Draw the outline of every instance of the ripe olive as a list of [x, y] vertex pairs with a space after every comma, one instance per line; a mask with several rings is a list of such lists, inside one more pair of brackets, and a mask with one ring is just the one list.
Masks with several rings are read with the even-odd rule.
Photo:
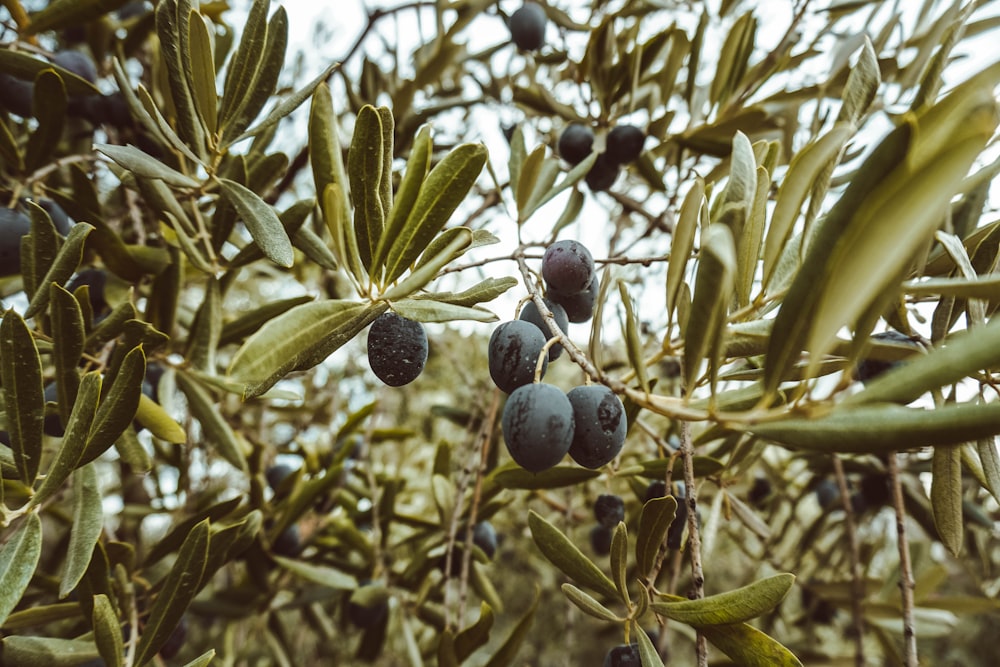
[[616, 164], [620, 165], [632, 162], [638, 158], [641, 153], [645, 139], [645, 134], [637, 127], [629, 125], [621, 125], [611, 129], [606, 138], [606, 154], [610, 160]]
[[509, 24], [512, 40], [519, 49], [527, 51], [534, 51], [539, 49], [543, 46], [547, 19], [544, 9], [538, 4], [531, 2], [526, 2], [523, 6], [514, 12], [510, 17]]
[[[536, 325], [524, 320], [514, 320], [499, 325], [493, 332], [489, 341], [488, 356], [490, 374], [496, 386], [505, 392], [510, 393], [533, 381], [537, 363], [546, 342], [547, 338]], [[542, 371], [544, 375], [548, 361], [546, 357], [543, 361]]]
[[[551, 337], [551, 333], [540, 312], [533, 300], [526, 302], [520, 313], [519, 319], [536, 325], [545, 337], [547, 339]], [[559, 304], [549, 299], [544, 299], [545, 304], [551, 312], [559, 328], [563, 333], [567, 332], [569, 321], [565, 309]], [[562, 345], [556, 344], [549, 348], [548, 359], [552, 362], [561, 355], [563, 350]]]
[[418, 377], [424, 368], [428, 354], [428, 342], [425, 330], [421, 323], [407, 319], [390, 310], [380, 316], [372, 323], [367, 340], [368, 359], [372, 370], [379, 379], [389, 386], [397, 387], [410, 383]]
[[624, 521], [625, 515], [625, 507], [623, 499], [620, 496], [612, 494], [602, 494], [596, 500], [593, 507], [595, 516], [599, 524], [605, 527], [612, 529], [617, 526], [619, 522]]
[[568, 163], [575, 166], [583, 160], [592, 152], [594, 139], [594, 132], [585, 125], [578, 123], [570, 123], [560, 135], [557, 146], [559, 155]]
[[568, 453], [579, 465], [592, 469], [597, 469], [613, 460], [621, 451], [627, 432], [627, 420], [622, 402], [609, 388], [603, 385], [577, 386], [568, 392], [567, 396], [573, 408], [575, 426], [573, 440]]
[[[542, 258], [542, 275], [550, 292], [564, 296], [577, 294], [588, 289], [595, 275], [595, 264], [590, 251], [580, 242], [573, 240], [562, 240], [554, 243], [547, 248]], [[550, 298], [556, 301], [560, 300], [550, 294]]]
[[565, 393], [553, 385], [540, 383], [518, 387], [509, 397], [504, 408], [502, 418], [502, 429], [507, 448], [514, 461], [527, 470], [538, 473], [557, 465], [570, 448], [574, 429], [573, 408]]

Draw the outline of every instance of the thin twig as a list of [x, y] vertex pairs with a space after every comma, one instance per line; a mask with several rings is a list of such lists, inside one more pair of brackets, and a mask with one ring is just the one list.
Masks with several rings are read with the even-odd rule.
[[892, 497], [896, 520], [897, 540], [900, 562], [900, 582], [904, 636], [904, 659], [907, 667], [917, 667], [918, 659], [914, 617], [914, 602], [913, 593], [915, 585], [909, 551], [907, 534], [905, 528], [905, 513], [899, 469], [898, 452], [890, 452], [888, 456], [888, 465], [892, 489]]
[[833, 456], [833, 466], [838, 485], [842, 506], [845, 512], [845, 524], [849, 545], [851, 569], [851, 587], [852, 619], [854, 627], [855, 651], [855, 664], [859, 667], [864, 667], [865, 661], [863, 642], [864, 630], [863, 608], [864, 586], [861, 578], [860, 551], [844, 469], [839, 457]]
[[[704, 576], [701, 549], [701, 540], [698, 523], [697, 506], [697, 494], [696, 490], [693, 457], [693, 448], [690, 423], [682, 420], [679, 425], [680, 449], [683, 458], [686, 493], [686, 500], [688, 511], [688, 549], [690, 554], [692, 577], [692, 589], [688, 596], [692, 599], [702, 599], [704, 595]], [[708, 667], [707, 645], [706, 637], [698, 631], [696, 645], [697, 667]]]

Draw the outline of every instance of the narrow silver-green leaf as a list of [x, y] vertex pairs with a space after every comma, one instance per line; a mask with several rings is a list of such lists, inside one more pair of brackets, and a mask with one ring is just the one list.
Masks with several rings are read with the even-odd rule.
[[651, 608], [657, 613], [673, 620], [695, 626], [710, 626], [727, 625], [747, 621], [774, 610], [781, 603], [795, 581], [794, 575], [785, 573], [772, 576], [731, 591], [695, 600], [684, 599], [665, 602], [653, 602]]
[[444, 225], [457, 207], [462, 202], [474, 183], [486, 162], [487, 154], [486, 148], [480, 144], [464, 144], [455, 148], [437, 165], [433, 168], [421, 186], [419, 194], [400, 234], [394, 239], [387, 255], [385, 281], [390, 282], [395, 281], [423, 251]]
[[564, 593], [571, 602], [582, 611], [588, 615], [603, 621], [614, 622], [621, 622], [623, 619], [602, 604], [591, 595], [571, 584], [567, 583], [563, 583], [561, 588]]
[[219, 122], [221, 127], [227, 127], [235, 118], [243, 100], [253, 88], [253, 80], [256, 72], [260, 69], [261, 63], [266, 56], [265, 47], [267, 31], [267, 16], [270, 0], [254, 0], [243, 23], [240, 43], [228, 62], [219, 112]]
[[385, 164], [383, 138], [382, 117], [373, 105], [366, 105], [358, 112], [353, 137], [348, 156], [348, 170], [352, 199], [354, 203], [354, 228], [362, 264], [368, 271], [372, 273], [372, 261], [383, 233], [386, 212], [383, 207], [380, 185]]
[[165, 0], [157, 4], [155, 12], [156, 28], [162, 62], [165, 66], [169, 85], [168, 89], [176, 115], [178, 131], [183, 140], [200, 156], [206, 153], [205, 129], [198, 117], [195, 107], [189, 74], [190, 70], [190, 52], [188, 46], [188, 22], [192, 3], [188, 0]]
[[52, 159], [62, 137], [66, 119], [67, 97], [64, 85], [60, 77], [52, 71], [44, 70], [36, 77], [33, 97], [34, 115], [39, 123], [29, 136], [25, 154], [25, 165], [28, 170], [37, 170]]
[[177, 386], [186, 395], [191, 413], [199, 422], [202, 428], [204, 439], [227, 461], [239, 470], [247, 471], [247, 463], [236, 433], [220, 412], [217, 403], [201, 385], [184, 371], [179, 371], [176, 376]]
[[683, 282], [684, 275], [693, 246], [694, 240], [700, 217], [700, 212], [704, 204], [705, 185], [703, 179], [697, 178], [693, 183], [684, 198], [673, 235], [668, 263], [666, 289], [666, 304], [668, 315], [672, 320], [676, 309], [678, 292]]
[[280, 556], [274, 555], [273, 560], [279, 565], [290, 572], [310, 582], [333, 589], [342, 590], [354, 590], [358, 588], [358, 583], [355, 578], [337, 569], [328, 566], [318, 565]]
[[64, 422], [68, 421], [70, 408], [75, 400], [80, 380], [79, 365], [84, 349], [86, 333], [81, 307], [75, 296], [56, 283], [50, 285], [51, 294], [49, 310], [52, 321], [53, 343], [53, 359], [55, 363], [57, 395], [61, 416]]
[[781, 644], [763, 632], [746, 623], [698, 627], [698, 629], [712, 644], [738, 664], [744, 667], [802, 667], [802, 664], [794, 654]]
[[990, 493], [1000, 502], [1000, 455], [998, 455], [996, 442], [995, 438], [984, 438], [977, 441], [977, 450]]
[[285, 59], [288, 39], [288, 18], [284, 7], [279, 6], [268, 23], [263, 51], [263, 60], [253, 72], [253, 79], [249, 87], [239, 99], [239, 106], [231, 123], [227, 125], [223, 133], [224, 143], [232, 137], [242, 136], [244, 132], [257, 117], [268, 101], [275, 93]]
[[520, 282], [512, 276], [501, 278], [488, 278], [467, 289], [457, 293], [447, 292], [439, 292], [413, 295], [413, 299], [428, 299], [439, 302], [468, 307], [493, 300]]
[[157, 403], [143, 393], [140, 397], [135, 416], [138, 421], [144, 426], [156, 437], [170, 443], [186, 443], [186, 434], [183, 428]]
[[657, 555], [666, 538], [669, 527], [676, 515], [677, 501], [672, 495], [646, 501], [641, 511], [635, 549], [638, 572], [642, 577], [648, 577], [651, 573], [655, 564]]
[[316, 365], [353, 337], [387, 308], [386, 304], [368, 304], [337, 300], [329, 300], [301, 305], [291, 309], [263, 325], [234, 355], [229, 368], [229, 375], [246, 385], [245, 398], [256, 396], [267, 390], [287, 373], [297, 369], [306, 369]]
[[876, 96], [881, 79], [877, 55], [869, 37], [865, 34], [864, 43], [856, 65], [852, 68], [843, 91], [843, 104], [838, 115], [838, 121], [846, 121], [856, 125], [861, 121]]
[[331, 64], [321, 72], [310, 82], [284, 99], [274, 107], [262, 121], [244, 132], [232, 142], [235, 143], [263, 133], [294, 111], [313, 95], [316, 90], [329, 79], [332, 73], [342, 65], [338, 61]]
[[94, 595], [93, 602], [92, 624], [94, 629], [94, 639], [103, 660], [108, 667], [119, 667], [123, 664], [124, 646], [120, 622], [113, 606], [107, 595], [103, 594]]
[[59, 584], [59, 598], [63, 599], [71, 593], [86, 573], [94, 548], [103, 528], [103, 517], [102, 496], [96, 469], [94, 465], [88, 464], [77, 469], [73, 475], [73, 521]]
[[[95, 85], [86, 79], [66, 69], [47, 61], [32, 56], [22, 51], [6, 48], [8, 49], [0, 49], [0, 71], [10, 74], [24, 81], [33, 81], [40, 72], [50, 69], [55, 70], [63, 81], [68, 95], [95, 95], [101, 92]], [[75, 1], [73, 0], [63, 0], [64, 5]]]
[[210, 277], [207, 284], [202, 302], [191, 325], [186, 359], [193, 368], [208, 372], [214, 372], [216, 367], [216, 353], [222, 328], [222, 298], [219, 283], [214, 277]]
[[4, 654], [4, 665], [15, 665], [19, 667], [72, 667], [100, 657], [97, 649], [92, 639], [67, 639], [54, 637], [11, 635], [0, 641], [0, 650]]
[[712, 352], [718, 349], [724, 332], [728, 305], [733, 292], [737, 261], [735, 245], [731, 230], [726, 225], [712, 224], [705, 234], [702, 243], [691, 313], [685, 333], [684, 362], [685, 383], [690, 393], [700, 374], [702, 361], [709, 356], [710, 371], [714, 374], [716, 369], [715, 356]]
[[49, 289], [41, 287], [54, 283], [64, 285], [78, 268], [82, 258], [85, 241], [94, 227], [86, 223], [81, 222], [74, 225], [51, 265], [48, 269], [43, 279], [39, 284], [39, 288], [31, 299], [24, 316], [30, 318], [41, 312], [47, 307], [49, 298], [51, 293]]
[[172, 168], [136, 147], [130, 144], [122, 146], [107, 144], [95, 144], [95, 149], [104, 154], [125, 169], [145, 178], [161, 180], [168, 184], [176, 187], [196, 189], [200, 187], [200, 182]]
[[269, 259], [280, 266], [291, 267], [294, 260], [294, 251], [290, 240], [278, 216], [272, 207], [247, 187], [229, 179], [220, 178], [219, 181], [222, 192], [237, 211], [257, 245]]
[[[42, 544], [42, 527], [40, 518], [36, 512], [30, 512], [9, 535], [6, 542], [0, 548], [0, 624], [1, 626], [19, 602], [34, 574], [40, 557]], [[5, 659], [9, 657], [5, 652]]]
[[624, 522], [620, 522], [615, 528], [612, 538], [610, 557], [610, 563], [613, 580], [623, 602], [627, 608], [631, 608], [631, 601], [628, 589], [628, 532]]
[[445, 247], [440, 247], [434, 255], [421, 259], [419, 268], [415, 268], [407, 277], [382, 295], [386, 300], [395, 300], [409, 296], [426, 285], [436, 277], [441, 269], [460, 255], [471, 246], [472, 234], [468, 228], [457, 228], [457, 233], [448, 235], [451, 239]]
[[413, 144], [400, 185], [391, 209], [388, 214], [384, 232], [379, 241], [373, 264], [376, 271], [382, 267], [392, 241], [401, 233], [417, 199], [422, 184], [430, 168], [433, 147], [430, 126], [424, 125], [419, 130], [413, 140]]
[[766, 239], [763, 256], [763, 283], [766, 287], [770, 283], [782, 253], [788, 241], [806, 198], [812, 190], [820, 173], [838, 157], [843, 146], [856, 130], [851, 124], [841, 123], [833, 127], [829, 132], [797, 152], [792, 159], [779, 188]]
[[1000, 434], [1000, 402], [983, 404], [969, 403], [949, 405], [932, 409], [908, 408], [893, 404], [876, 403], [837, 409], [824, 416], [789, 418], [746, 426], [746, 430], [758, 436], [793, 448], [830, 453], [834, 452], [883, 453], [895, 450], [909, 450], [925, 446], [956, 445]]
[[167, 575], [150, 611], [149, 619], [142, 630], [136, 652], [135, 665], [142, 665], [153, 657], [167, 640], [180, 620], [197, 591], [203, 574], [208, 554], [209, 536], [209, 521], [206, 519], [193, 527], [185, 539], [179, 551], [178, 556]]
[[141, 346], [137, 346], [127, 353], [106, 395], [97, 410], [87, 442], [86, 448], [80, 459], [81, 464], [92, 461], [109, 449], [131, 423], [136, 414], [142, 393], [142, 385], [146, 369], [145, 354]]
[[216, 75], [212, 40], [204, 19], [197, 11], [192, 10], [189, 14], [188, 28], [189, 32], [190, 58], [193, 99], [198, 113], [210, 135], [215, 133], [218, 128], [218, 95], [216, 89]]
[[97, 410], [102, 381], [99, 371], [91, 371], [83, 376], [77, 397], [58, 450], [55, 457], [50, 465], [44, 480], [28, 503], [29, 507], [41, 506], [46, 500], [59, 491], [65, 481], [77, 467], [83, 455]]
[[614, 583], [589, 559], [580, 551], [578, 547], [557, 528], [531, 509], [528, 518], [528, 522], [534, 541], [544, 556], [561, 571], [576, 582], [606, 596], [618, 599], [619, 595]]
[[426, 323], [431, 322], [445, 322], [461, 320], [469, 320], [483, 322], [490, 322], [497, 321], [498, 317], [492, 312], [482, 308], [463, 306], [427, 298], [425, 299], [405, 299], [393, 302], [392, 309], [400, 315], [408, 319]]
[[958, 557], [962, 550], [963, 536], [961, 450], [956, 446], [947, 447], [939, 446], [934, 449], [932, 461], [932, 477], [930, 495], [934, 524], [943, 543], [953, 556]]
[[845, 399], [843, 405], [857, 405], [884, 402], [909, 403], [928, 391], [952, 384], [983, 370], [1000, 367], [1000, 318], [993, 318], [989, 323], [957, 333], [947, 339], [946, 343], [932, 350], [928, 354], [911, 357], [905, 364], [875, 379], [862, 391]]
[[37, 476], [42, 455], [44, 411], [45, 402], [43, 388], [41, 359], [33, 337], [25, 322], [17, 312], [12, 309], [5, 312], [0, 327], [0, 378], [4, 402], [6, 423], [10, 438], [10, 444], [19, 477], [24, 484], [31, 485]]
[[647, 371], [645, 364], [645, 357], [639, 335], [639, 329], [634, 305], [624, 280], [619, 279], [618, 284], [620, 297], [624, 308], [623, 336], [626, 343], [626, 349], [629, 363], [635, 374], [640, 386], [644, 392], [648, 393], [650, 389]]

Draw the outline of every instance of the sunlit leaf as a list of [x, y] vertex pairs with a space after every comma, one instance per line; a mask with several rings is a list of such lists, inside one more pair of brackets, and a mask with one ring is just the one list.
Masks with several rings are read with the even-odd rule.
[[651, 607], [656, 613], [676, 621], [699, 627], [726, 625], [747, 621], [771, 611], [777, 607], [785, 597], [793, 584], [795, 577], [791, 574], [779, 574], [731, 591], [694, 600], [681, 599], [667, 602], [653, 602]]
[[103, 529], [103, 511], [101, 491], [96, 469], [93, 465], [85, 465], [75, 471], [73, 477], [73, 521], [59, 585], [59, 596], [62, 600], [72, 592], [86, 573], [96, 543]]
[[534, 511], [529, 511], [528, 523], [535, 543], [544, 556], [561, 571], [576, 582], [608, 597], [618, 598], [618, 592], [613, 582], [589, 559], [584, 555], [575, 544], [553, 525]]
[[[42, 544], [42, 528], [41, 521], [37, 513], [31, 512], [10, 532], [0, 550], [0, 625], [4, 622], [19, 602], [34, 573], [40, 557]], [[4, 652], [5, 661], [10, 659], [9, 653]]]
[[269, 259], [280, 266], [291, 267], [294, 260], [294, 253], [291, 242], [276, 212], [254, 192], [237, 182], [222, 178], [219, 182], [222, 192], [238, 212], [255, 242]]

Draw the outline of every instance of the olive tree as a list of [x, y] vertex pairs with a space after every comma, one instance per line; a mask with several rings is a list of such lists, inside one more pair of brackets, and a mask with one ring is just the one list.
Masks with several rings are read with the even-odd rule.
[[925, 2], [900, 12], [888, 2], [575, 2], [417, 1], [369, 11], [364, 28], [310, 76], [292, 63], [288, 11], [263, 0], [236, 7], [209, 1], [3, 0], [0, 15], [0, 290], [5, 304], [0, 329], [0, 661], [6, 665], [606, 664], [890, 664], [986, 664], [997, 625], [1000, 403], [992, 370], [1000, 363], [997, 200], [998, 64], [969, 59], [997, 23], [989, 1]]

